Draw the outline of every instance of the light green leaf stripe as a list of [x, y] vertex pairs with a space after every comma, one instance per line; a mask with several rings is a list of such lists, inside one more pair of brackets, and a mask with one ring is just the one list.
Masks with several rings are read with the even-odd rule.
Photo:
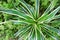
[[60, 9], [60, 6], [57, 8], [48, 15], [46, 15], [40, 18], [39, 22], [44, 22], [48, 23], [52, 20], [53, 20], [55, 16]]
[[58, 15], [57, 15], [52, 19], [59, 19], [60, 18], [60, 14]]
[[13, 10], [9, 9], [0, 9], [0, 12], [7, 13], [7, 14], [16, 15], [24, 19], [29, 19], [30, 17], [25, 14], [20, 12], [16, 10], [11, 9]]
[[60, 30], [53, 27], [46, 24], [44, 24], [41, 26], [49, 30], [58, 34], [59, 36], [60, 34]]
[[27, 26], [21, 29], [16, 33], [14, 34], [15, 36], [16, 37], [23, 34], [24, 33], [28, 31], [31, 27], [32, 26], [28, 25]]
[[40, 0], [35, 0], [35, 14], [36, 20], [39, 16], [39, 4]]
[[52, 2], [51, 3], [43, 14], [42, 16], [47, 14], [55, 7], [57, 2], [59, 1], [57, 0], [52, 0]]
[[45, 33], [55, 40], [59, 40], [59, 38], [50, 32], [49, 32], [45, 29], [44, 28]]
[[53, 21], [53, 19], [57, 13], [60, 9], [60, 6], [53, 11], [46, 17], [48, 18], [44, 20], [46, 20], [46, 22], [50, 22], [52, 19]]
[[[41, 17], [38, 18], [38, 21], [42, 18], [46, 16], [47, 14], [48, 16], [48, 14], [55, 6], [58, 0], [54, 1], [56, 0], [53, 0], [49, 6], [46, 10]], [[44, 18], [44, 20], [45, 20], [45, 19]]]
[[30, 10], [34, 8], [31, 8], [31, 6], [27, 4], [24, 0], [20, 0], [20, 3], [29, 11], [30, 15], [34, 16], [33, 15], [33, 11], [32, 13], [33, 10]]
[[[45, 40], [45, 36], [43, 35], [40, 25], [37, 25], [37, 34], [38, 36], [37, 36], [37, 40], [41, 39], [40, 40]], [[39, 31], [39, 32], [38, 32]], [[39, 35], [38, 34], [39, 34]]]

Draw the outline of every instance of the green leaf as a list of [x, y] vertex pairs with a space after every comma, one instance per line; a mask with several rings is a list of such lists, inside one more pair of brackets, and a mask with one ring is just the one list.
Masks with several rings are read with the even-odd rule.
[[55, 20], [50, 22], [52, 26], [56, 27], [60, 27], [60, 20]]
[[60, 14], [58, 15], [57, 15], [52, 19], [59, 19], [60, 18]]
[[12, 23], [17, 24], [29, 24], [29, 23], [25, 21], [15, 20], [11, 20]]
[[1, 9], [0, 7], [0, 12], [7, 13], [7, 14], [16, 15], [22, 18], [28, 20], [26, 19], [31, 19], [29, 16], [29, 15], [22, 13], [16, 10], [6, 9]]
[[50, 11], [54, 8], [58, 0], [54, 1], [56, 0], [53, 0], [49, 6], [46, 10], [41, 17], [38, 18], [38, 21], [42, 20], [41, 21], [45, 20], [45, 19]]
[[[43, 35], [40, 29], [33, 27], [30, 35], [27, 40], [45, 40]], [[36, 25], [35, 24], [35, 26], [36, 26]], [[35, 28], [35, 29], [34, 30], [34, 28]]]
[[41, 30], [36, 30], [37, 34], [36, 32], [36, 39], [39, 40], [45, 40], [44, 37], [40, 31]]
[[17, 30], [19, 31], [14, 34], [16, 38], [17, 37], [20, 35], [20, 36], [28, 31], [31, 27], [32, 26], [28, 25], [23, 28], [19, 30]]
[[46, 22], [50, 22], [52, 19], [53, 21], [53, 19], [57, 13], [60, 9], [60, 6], [53, 11], [46, 17], [48, 18], [44, 20], [46, 20]]
[[49, 14], [44, 16], [40, 18], [39, 22], [44, 22], [49, 23], [52, 19], [53, 21], [53, 19], [57, 13], [60, 9], [60, 6], [57, 8]]
[[[38, 40], [40, 38], [41, 40], [45, 40], [45, 36], [43, 35], [40, 25], [37, 24], [37, 35], [38, 35], [37, 37]], [[40, 33], [38, 33], [38, 30]], [[40, 34], [38, 35], [38, 34]], [[39, 35], [40, 35], [40, 36]], [[38, 36], [39, 36], [39, 37]]]
[[55, 40], [59, 40], [59, 38], [52, 33], [50, 32], [45, 29], [44, 28], [44, 32]]
[[19, 16], [21, 18], [26, 19], [23, 21], [30, 22], [34, 22], [36, 20], [32, 19], [32, 17], [30, 15], [22, 13], [16, 10], [6, 9], [0, 9], [0, 13], [1, 12], [13, 15]]
[[59, 1], [57, 0], [53, 0], [46, 10], [42, 16], [45, 15], [46, 15], [55, 7], [57, 2]]
[[19, 34], [19, 39], [17, 40], [25, 39], [23, 40], [27, 40], [27, 39], [30, 35], [32, 30], [31, 29], [33, 28], [29, 29], [29, 30], [25, 32], [20, 35]]
[[40, 31], [41, 32], [37, 31], [37, 40], [45, 40], [45, 38], [42, 32]]
[[60, 24], [60, 20], [55, 20], [49, 23], [52, 23], [55, 24], [53, 23]]
[[39, 16], [39, 3], [40, 1], [39, 0], [35, 0], [35, 17], [38, 18]]
[[28, 11], [22, 6], [16, 8], [17, 10], [26, 14], [27, 13], [28, 15]]
[[34, 29], [33, 29], [29, 37], [28, 36], [28, 40], [35, 40], [36, 38], [35, 37], [35, 33]]
[[60, 34], [60, 30], [53, 27], [46, 24], [45, 24], [41, 25], [41, 26], [49, 30], [58, 34], [59, 36]]
[[34, 8], [32, 7], [30, 6], [32, 5], [27, 4], [24, 0], [20, 0], [20, 2], [29, 12], [29, 14], [33, 16], [33, 12], [32, 12]]

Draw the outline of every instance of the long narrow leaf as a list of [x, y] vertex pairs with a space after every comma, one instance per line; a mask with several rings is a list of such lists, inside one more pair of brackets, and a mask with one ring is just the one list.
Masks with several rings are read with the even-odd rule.
[[60, 26], [60, 20], [55, 20], [50, 22], [52, 26], [56, 27], [60, 27], [59, 24]]
[[46, 22], [50, 22], [52, 19], [53, 21], [53, 19], [57, 13], [60, 9], [60, 6], [53, 11], [46, 17], [48, 18], [44, 20], [46, 20]]
[[45, 29], [44, 28], [44, 32], [55, 40], [59, 40], [59, 38], [50, 32]]
[[50, 4], [42, 16], [47, 14], [55, 7], [58, 0], [52, 0], [51, 4]]
[[36, 38], [35, 37], [35, 33], [34, 29], [33, 29], [29, 37], [28, 36], [28, 40], [35, 40]]
[[42, 27], [44, 27], [49, 30], [58, 34], [59, 35], [60, 34], [60, 30], [50, 26], [46, 24], [43, 24]]
[[20, 12], [16, 10], [6, 9], [0, 9], [0, 12], [7, 13], [7, 14], [16, 15], [24, 19], [29, 19], [30, 17], [25, 14]]
[[52, 19], [59, 19], [60, 18], [60, 14], [58, 15], [57, 15]]
[[48, 23], [49, 22], [52, 20], [53, 20], [53, 19], [57, 13], [60, 9], [60, 6], [57, 8], [48, 15], [46, 15], [42, 17], [41, 17], [39, 21], [41, 22], [45, 22], [44, 21]]
[[[37, 34], [39, 37], [38, 37], [38, 40], [40, 38], [41, 40], [45, 40], [45, 36], [43, 35], [40, 25], [37, 25]], [[38, 35], [39, 34], [39, 35]]]
[[35, 17], [38, 18], [39, 16], [39, 0], [35, 0]]
[[[20, 0], [20, 3], [29, 11], [30, 15], [34, 16], [33, 15], [33, 12], [32, 12], [34, 8], [31, 8], [31, 6], [27, 4], [24, 0]], [[31, 9], [32, 9], [32, 10], [31, 11]]]
[[[45, 15], [49, 15], [48, 14], [55, 6], [58, 0], [54, 1], [56, 0], [53, 0], [49, 6], [46, 10], [41, 17], [38, 18], [38, 21], [42, 19], [42, 18], [47, 16]], [[44, 18], [44, 20], [45, 20], [45, 19]]]
[[16, 33], [14, 34], [15, 36], [16, 37], [20, 35], [21, 35], [27, 31], [31, 28], [30, 25], [27, 26], [21, 29]]

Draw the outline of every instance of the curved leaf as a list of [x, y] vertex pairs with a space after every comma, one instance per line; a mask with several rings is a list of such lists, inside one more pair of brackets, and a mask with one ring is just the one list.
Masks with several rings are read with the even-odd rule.
[[44, 28], [45, 33], [51, 37], [55, 40], [59, 40], [59, 38], [52, 33], [48, 31], [45, 29]]
[[49, 30], [58, 34], [59, 36], [60, 34], [60, 30], [50, 26], [46, 24], [45, 24], [41, 25], [41, 26]]
[[58, 15], [57, 15], [52, 19], [59, 19], [60, 18], [60, 14]]
[[52, 0], [52, 2], [51, 3], [43, 14], [43, 15], [41, 16], [46, 15], [55, 7], [57, 2], [59, 1], [57, 0]]
[[48, 14], [55, 6], [58, 0], [54, 1], [56, 0], [53, 0], [49, 6], [43, 14], [42, 16], [37, 19], [38, 21], [42, 20], [46, 20], [45, 19]]
[[27, 19], [31, 18], [29, 16], [16, 10], [6, 9], [0, 9], [0, 12], [7, 13], [7, 14], [16, 15], [22, 18], [27, 20]]
[[53, 11], [46, 17], [48, 18], [44, 20], [46, 20], [46, 22], [50, 22], [52, 19], [53, 21], [53, 19], [57, 13], [60, 9], [60, 6]]
[[23, 0], [18, 1], [29, 11], [30, 15], [34, 16], [33, 15], [33, 12], [31, 11], [35, 11], [33, 9], [35, 8], [33, 8], [29, 5]]
[[39, 21], [42, 22], [47, 22], [47, 23], [51, 21], [52, 19], [53, 21], [53, 19], [57, 13], [60, 9], [60, 6], [57, 8], [48, 15], [46, 15], [42, 17], [41, 17]]
[[15, 36], [16, 37], [20, 35], [20, 36], [29, 30], [31, 27], [32, 26], [28, 25], [26, 26], [18, 31], [18, 32], [14, 34]]

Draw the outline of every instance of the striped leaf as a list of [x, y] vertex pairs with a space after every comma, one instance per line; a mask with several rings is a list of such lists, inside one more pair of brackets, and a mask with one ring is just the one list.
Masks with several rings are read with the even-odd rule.
[[15, 36], [16, 37], [23, 34], [27, 32], [31, 27], [32, 26], [28, 25], [27, 26], [19, 30], [18, 31], [18, 32], [14, 34]]
[[39, 3], [40, 1], [39, 0], [35, 0], [35, 17], [38, 18], [39, 16]]
[[[27, 4], [24, 0], [20, 0], [19, 2], [28, 10], [30, 15], [33, 16], [33, 12], [32, 12], [34, 8]], [[32, 10], [31, 11], [31, 9], [32, 9]]]
[[57, 13], [60, 9], [60, 6], [53, 11], [46, 17], [48, 18], [44, 20], [46, 20], [46, 22], [50, 22], [52, 19], [53, 21], [53, 19]]
[[7, 13], [7, 14], [16, 15], [22, 18], [27, 20], [27, 19], [31, 18], [29, 16], [16, 10], [6, 9], [0, 9], [0, 12]]
[[60, 34], [60, 30], [50, 26], [46, 24], [44, 24], [41, 26], [49, 30], [58, 34], [59, 35]]
[[48, 31], [45, 29], [44, 28], [44, 32], [48, 35], [55, 40], [60, 40], [59, 38], [52, 33]]
[[41, 17], [38, 18], [38, 21], [42, 20], [42, 17], [43, 19], [44, 20], [46, 19], [44, 18], [43, 17], [46, 17], [47, 14], [48, 16], [48, 14], [55, 6], [58, 0], [54, 1], [56, 0], [53, 0], [46, 10]]

